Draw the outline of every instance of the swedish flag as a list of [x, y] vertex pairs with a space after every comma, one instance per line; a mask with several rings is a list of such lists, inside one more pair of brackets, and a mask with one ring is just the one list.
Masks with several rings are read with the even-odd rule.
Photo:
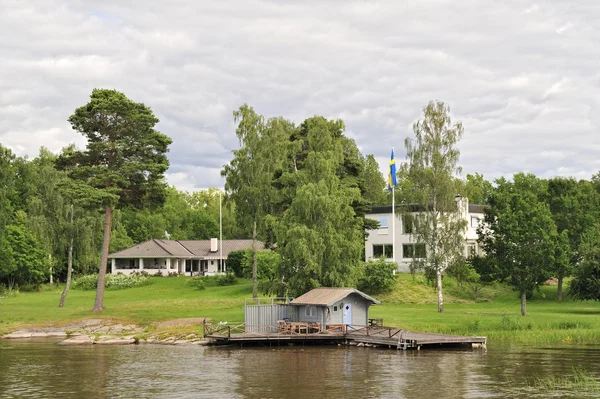
[[388, 175], [388, 187], [387, 185], [388, 190], [392, 191], [393, 189], [397, 184], [396, 172], [396, 168], [393, 148], [392, 148], [389, 168]]

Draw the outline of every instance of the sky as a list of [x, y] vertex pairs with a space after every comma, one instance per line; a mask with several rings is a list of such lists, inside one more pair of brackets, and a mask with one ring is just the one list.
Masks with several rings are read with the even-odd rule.
[[542, 177], [567, 176], [589, 179], [600, 167], [600, 0], [541, 0], [532, 2], [509, 0], [404, 0], [400, 1], [278, 0], [169, 1], [149, 0], [0, 0], [0, 143], [21, 156], [36, 157], [42, 145], [55, 153], [71, 142], [84, 149], [85, 139], [66, 122], [76, 108], [87, 103], [93, 88], [118, 89], [134, 101], [149, 105], [160, 120], [156, 128], [173, 139], [167, 181], [181, 190], [191, 191], [225, 185], [220, 172], [238, 146], [232, 112], [246, 102], [265, 117], [282, 116], [298, 123], [315, 114], [345, 121], [347, 135], [355, 140], [363, 154], [373, 154], [385, 172], [393, 144], [397, 163], [405, 159], [404, 141], [429, 101], [442, 100], [451, 108], [452, 122], [462, 121], [465, 133], [458, 145], [463, 176], [480, 172], [489, 180], [526, 171]]

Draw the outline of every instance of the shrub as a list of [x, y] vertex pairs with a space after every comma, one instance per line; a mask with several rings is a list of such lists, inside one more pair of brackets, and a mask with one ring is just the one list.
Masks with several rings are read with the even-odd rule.
[[[149, 279], [141, 274], [133, 273], [130, 275], [119, 274], [115, 275], [110, 274], [106, 275], [105, 284], [105, 288], [108, 290], [115, 290], [124, 289], [143, 286], [152, 283]], [[97, 289], [98, 275], [86, 275], [74, 280], [72, 287], [77, 290], [93, 290]]]
[[397, 264], [388, 262], [382, 259], [379, 260], [366, 262], [364, 264], [364, 272], [358, 282], [358, 289], [367, 293], [372, 294], [383, 293], [388, 291], [395, 285], [395, 277], [394, 273], [397, 268]]
[[251, 253], [251, 250], [239, 250], [237, 251], [233, 251], [228, 254], [227, 261], [227, 268], [232, 271], [238, 277], [251, 277], [244, 275], [245, 271], [245, 260], [247, 256], [246, 253], [249, 252]]
[[185, 283], [186, 287], [187, 286], [193, 287], [199, 290], [204, 290], [206, 287], [205, 278], [203, 277], [190, 277]]
[[220, 286], [224, 286], [235, 285], [237, 281], [235, 275], [231, 273], [228, 273], [224, 275], [217, 276], [217, 285]]

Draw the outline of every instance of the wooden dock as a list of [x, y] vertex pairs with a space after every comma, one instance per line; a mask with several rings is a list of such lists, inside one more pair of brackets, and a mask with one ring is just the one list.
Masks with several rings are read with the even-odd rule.
[[205, 324], [205, 337], [211, 339], [217, 344], [234, 344], [239, 345], [250, 344], [277, 345], [293, 343], [304, 344], [343, 344], [356, 345], [361, 344], [398, 349], [416, 349], [455, 346], [474, 347], [486, 348], [486, 337], [472, 336], [462, 336], [409, 331], [392, 327], [378, 326], [372, 326], [356, 327], [348, 325], [336, 325], [324, 331], [312, 332], [303, 330], [299, 332], [291, 331], [271, 331], [268, 326], [261, 332], [250, 332], [246, 331], [244, 324], [233, 325], [229, 326], [225, 324], [215, 325]]

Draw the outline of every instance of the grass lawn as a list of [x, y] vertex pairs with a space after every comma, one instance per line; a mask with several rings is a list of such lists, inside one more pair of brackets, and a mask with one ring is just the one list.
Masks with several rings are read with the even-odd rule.
[[[560, 303], [555, 300], [556, 287], [542, 287], [527, 304], [528, 316], [520, 317], [520, 302], [518, 296], [507, 287], [499, 285], [481, 288], [475, 292], [472, 288], [459, 286], [451, 279], [445, 279], [445, 313], [437, 313], [437, 299], [434, 289], [427, 285], [421, 275], [414, 279], [409, 275], [401, 275], [393, 291], [384, 295], [374, 295], [383, 302], [371, 308], [370, 317], [383, 318], [386, 325], [395, 326], [409, 330], [487, 336], [490, 342], [507, 342], [543, 344], [558, 343], [594, 344], [600, 341], [600, 302], [578, 302], [567, 299]], [[116, 291], [105, 291], [105, 310], [99, 314], [91, 313], [96, 291], [71, 290], [64, 308], [57, 308], [63, 286], [45, 286], [41, 292], [23, 292], [14, 297], [0, 298], [0, 335], [21, 327], [51, 324], [66, 325], [73, 321], [89, 318], [108, 318], [150, 327], [158, 321], [192, 317], [211, 317], [214, 321], [243, 322], [243, 298], [251, 298], [251, 281], [239, 280], [236, 285], [221, 287], [208, 287], [203, 291], [184, 285], [188, 277], [151, 277], [152, 285]]]

